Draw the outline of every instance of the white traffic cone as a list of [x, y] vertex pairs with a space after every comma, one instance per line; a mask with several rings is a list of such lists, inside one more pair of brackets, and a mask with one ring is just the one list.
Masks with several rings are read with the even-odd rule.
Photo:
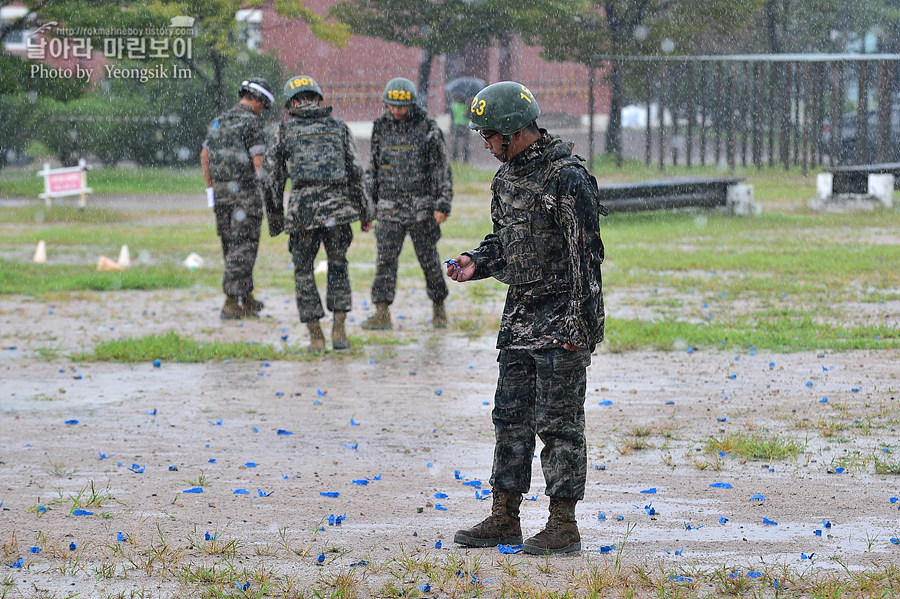
[[39, 240], [36, 250], [33, 257], [33, 263], [44, 264], [48, 261], [47, 260], [46, 245], [44, 240]]
[[98, 260], [97, 271], [120, 271], [124, 269], [109, 258], [104, 256], [100, 256]]
[[204, 261], [202, 257], [197, 254], [192, 252], [187, 257], [183, 262], [184, 266], [191, 270], [194, 270], [203, 267]]
[[131, 263], [129, 251], [127, 245], [122, 245], [118, 258], [116, 262], [120, 267], [125, 268], [130, 267]]

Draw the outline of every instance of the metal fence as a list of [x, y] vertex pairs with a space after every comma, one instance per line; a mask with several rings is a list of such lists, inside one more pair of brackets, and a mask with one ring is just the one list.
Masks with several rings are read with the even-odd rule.
[[667, 163], [688, 166], [724, 163], [732, 170], [737, 166], [800, 166], [803, 170], [822, 165], [881, 163], [900, 160], [900, 100], [898, 96], [898, 54], [840, 55], [742, 55], [651, 58], [643, 57], [600, 57], [603, 61], [616, 62], [623, 72], [628, 97], [646, 107], [646, 122], [643, 133], [643, 159], [648, 166], [656, 163], [661, 170]]

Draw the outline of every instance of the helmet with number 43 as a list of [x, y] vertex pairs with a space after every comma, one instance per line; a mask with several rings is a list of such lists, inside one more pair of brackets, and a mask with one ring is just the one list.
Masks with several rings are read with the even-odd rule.
[[505, 136], [510, 135], [528, 126], [535, 121], [540, 114], [540, 109], [536, 100], [531, 92], [522, 84], [510, 80], [489, 85], [478, 92], [472, 102], [469, 112], [469, 128], [477, 131], [486, 130], [493, 130]]
[[415, 85], [411, 80], [404, 78], [394, 78], [387, 83], [382, 98], [383, 103], [395, 106], [401, 106], [414, 105], [417, 101], [417, 97]]

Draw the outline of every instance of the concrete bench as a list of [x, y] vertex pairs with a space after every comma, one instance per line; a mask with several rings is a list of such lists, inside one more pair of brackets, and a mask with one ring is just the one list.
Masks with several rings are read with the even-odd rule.
[[742, 184], [743, 178], [733, 177], [676, 177], [676, 178], [598, 185], [602, 201], [610, 213], [693, 208], [725, 208], [742, 215], [759, 213], [759, 207], [753, 202], [753, 186]]
[[832, 167], [826, 170], [832, 175], [832, 194], [869, 194], [869, 175], [874, 174], [880, 175], [889, 174], [894, 178], [894, 189], [900, 189], [900, 162], [895, 163], [887, 163], [855, 165]]

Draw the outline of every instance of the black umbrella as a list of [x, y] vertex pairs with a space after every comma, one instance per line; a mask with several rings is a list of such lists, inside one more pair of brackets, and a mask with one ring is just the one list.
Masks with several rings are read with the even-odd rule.
[[486, 82], [479, 78], [464, 76], [449, 81], [445, 86], [445, 90], [448, 95], [456, 97], [471, 98], [473, 97], [486, 86]]

